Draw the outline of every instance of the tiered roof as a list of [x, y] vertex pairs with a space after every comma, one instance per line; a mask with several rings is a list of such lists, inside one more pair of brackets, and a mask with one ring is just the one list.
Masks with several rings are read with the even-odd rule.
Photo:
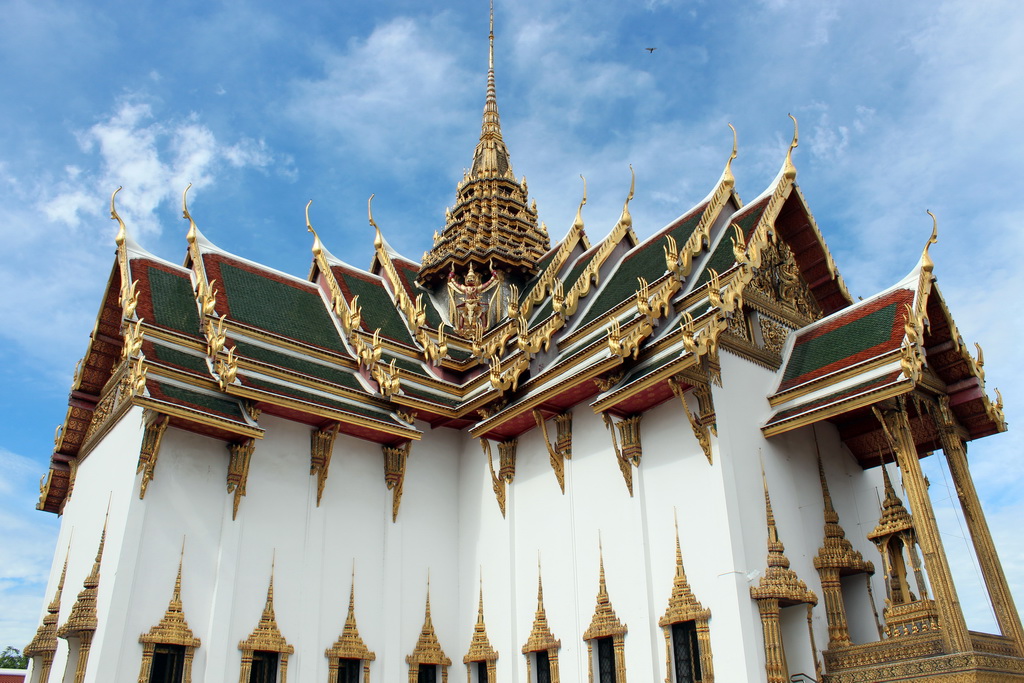
[[[422, 266], [396, 252], [375, 224], [374, 258], [367, 271], [333, 257], [313, 228], [312, 264], [307, 279], [287, 274], [224, 251], [204, 237], [182, 201], [189, 227], [184, 267], [161, 260], [133, 243], [111, 200], [111, 216], [119, 223], [117, 258], [85, 358], [80, 365], [40, 499], [40, 508], [59, 513], [72, 487], [74, 468], [120, 414], [135, 404], [169, 418], [169, 425], [236, 444], [263, 437], [260, 416], [267, 413], [395, 448], [422, 437], [425, 426], [467, 429], [472, 437], [505, 441], [537, 427], [538, 422], [585, 404], [594, 411], [624, 417], [637, 414], [692, 388], [721, 383], [718, 356], [721, 347], [779, 374], [779, 386], [768, 399], [775, 412], [763, 428], [766, 437], [821, 420], [831, 420], [864, 467], [875, 467], [881, 431], [869, 408], [874, 402], [917, 389], [946, 394], [969, 439], [1005, 429], [1000, 406], [985, 395], [983, 361], [969, 354], [936, 286], [927, 249], [912, 274], [886, 291], [854, 304], [795, 180], [796, 133], [777, 176], [761, 195], [745, 206], [736, 193], [731, 154], [721, 176], [703, 200], [642, 242], [635, 237], [629, 205], [636, 187], [631, 186], [619, 218], [605, 238], [590, 244], [581, 216], [587, 193], [565, 238], [551, 247], [544, 241], [522, 253], [493, 241], [445, 259], [489, 259], [518, 275], [521, 288], [510, 287], [507, 306], [478, 338], [463, 337], [452, 328], [452, 314], [433, 277], [451, 268], [430, 255]], [[525, 189], [512, 180], [494, 103], [492, 62], [482, 136], [472, 177], [459, 185], [471, 205], [525, 200]], [[465, 215], [453, 219], [438, 245], [468, 233]], [[939, 447], [936, 430], [919, 429], [921, 452]], [[704, 427], [713, 426], [713, 408], [699, 415]], [[480, 225], [507, 226], [503, 219]], [[510, 190], [479, 194], [499, 186]]]

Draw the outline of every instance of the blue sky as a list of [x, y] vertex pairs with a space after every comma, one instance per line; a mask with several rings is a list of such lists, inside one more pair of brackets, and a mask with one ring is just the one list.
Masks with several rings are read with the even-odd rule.
[[[0, 468], [0, 531], [6, 546], [0, 566], [0, 645], [24, 646], [37, 626], [57, 526], [57, 517], [32, 510], [76, 361], [84, 350], [113, 261], [115, 224], [107, 218], [109, 193], [120, 184], [119, 209], [136, 239], [155, 254], [179, 263], [186, 252], [179, 194], [191, 181], [190, 209], [207, 238], [233, 252], [300, 276], [308, 272], [311, 245], [302, 208], [312, 198], [311, 218], [329, 249], [351, 263], [369, 265], [373, 238], [365, 218], [365, 198], [375, 192], [375, 217], [390, 242], [416, 260], [429, 246], [478, 137], [485, 85], [487, 18], [486, 0], [352, 2], [76, 2], [7, 0], [0, 32], [0, 287]], [[629, 185], [629, 163], [637, 170], [634, 226], [642, 238], [684, 212], [711, 190], [731, 149], [730, 121], [738, 128], [737, 191], [747, 200], [759, 194], [779, 169], [792, 132], [787, 112], [799, 118], [798, 180], [853, 294], [867, 296], [896, 281], [913, 267], [932, 226], [926, 208], [939, 215], [940, 241], [933, 249], [938, 282], [967, 341], [983, 343], [989, 386], [1002, 389], [1011, 432], [970, 445], [972, 468], [1019, 606], [1024, 603], [1024, 543], [1017, 528], [1024, 517], [1021, 413], [1024, 390], [1015, 354], [1023, 329], [1012, 303], [1022, 288], [1024, 141], [1024, 9], [1018, 2], [822, 2], [818, 0], [707, 1], [497, 0], [497, 95], [506, 142], [554, 238], [566, 233], [580, 198], [580, 173], [588, 177], [587, 229], [597, 239], [613, 226]], [[976, 592], [977, 572], [963, 557], [963, 533], [936, 458], [927, 458], [933, 492], [972, 627], [991, 629], [992, 619]]]

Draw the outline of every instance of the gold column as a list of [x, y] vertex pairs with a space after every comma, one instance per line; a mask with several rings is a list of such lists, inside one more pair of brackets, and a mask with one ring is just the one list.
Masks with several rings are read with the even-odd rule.
[[91, 646], [93, 631], [82, 631], [80, 634], [80, 645], [75, 672], [74, 683], [83, 683], [87, 667]]
[[851, 645], [851, 640], [849, 634], [847, 618], [842, 595], [839, 568], [824, 567], [819, 569], [819, 574], [828, 626], [829, 640], [829, 647]]
[[777, 599], [763, 599], [757, 601], [763, 630], [767, 683], [788, 683], [788, 670], [786, 662], [780, 623], [780, 606]]
[[971, 641], [944, 550], [925, 481], [921, 468], [904, 398], [900, 396], [895, 407], [882, 410], [873, 408], [896, 455], [912, 512], [915, 528], [941, 621], [941, 631], [944, 643], [949, 652], [966, 652], [972, 649]]
[[939, 414], [935, 416], [942, 442], [942, 446], [966, 522], [1001, 633], [1015, 642], [1019, 654], [1024, 656], [1024, 630], [1001, 564], [969, 470], [965, 446], [956, 431], [956, 426], [948, 405], [948, 396], [940, 398]]

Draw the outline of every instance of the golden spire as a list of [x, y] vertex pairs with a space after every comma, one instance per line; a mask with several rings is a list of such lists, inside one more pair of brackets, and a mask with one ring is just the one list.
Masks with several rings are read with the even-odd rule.
[[198, 229], [188, 209], [187, 202], [187, 194], [193, 183], [189, 183], [182, 193], [182, 209], [183, 217], [189, 221], [190, 225], [186, 238], [189, 244], [194, 244], [198, 236]]
[[881, 457], [885, 496], [878, 524], [866, 537], [876, 543], [881, 539], [903, 531], [914, 531], [913, 519], [901, 500], [896, 493], [892, 484], [884, 458]]
[[596, 638], [617, 635], [623, 635], [627, 632], [627, 628], [618, 618], [611, 603], [607, 589], [603, 559], [603, 548], [599, 539], [599, 587], [594, 614], [590, 625], [583, 636], [584, 641]]
[[843, 570], [848, 569], [873, 571], [873, 565], [869, 562], [865, 562], [860, 552], [853, 549], [851, 542], [846, 538], [844, 530], [839, 523], [839, 518], [833, 504], [824, 471], [820, 453], [817, 454], [817, 461], [823, 498], [824, 514], [824, 542], [813, 561], [816, 569], [831, 567]]
[[502, 139], [496, 96], [494, 58], [494, 13], [492, 0], [490, 7], [489, 40], [489, 63], [485, 103], [480, 141], [475, 151], [472, 172], [474, 176], [484, 175], [489, 176], [507, 176], [513, 179], [508, 151]]
[[58, 636], [65, 638], [69, 636], [74, 636], [85, 631], [95, 631], [98, 625], [96, 606], [100, 579], [100, 570], [105, 541], [107, 522], [106, 517], [105, 519], [97, 554], [92, 569], [83, 582], [83, 589], [79, 594], [68, 618], [64, 625], [58, 631]]
[[484, 661], [488, 662], [497, 660], [498, 654], [491, 645], [487, 635], [484, 617], [482, 586], [482, 574], [480, 580], [477, 618], [469, 650], [464, 657], [464, 663], [468, 664], [474, 662]]
[[525, 277], [533, 276], [537, 270], [536, 264], [550, 248], [550, 240], [544, 227], [538, 225], [536, 205], [529, 201], [526, 180], [517, 181], [513, 173], [509, 152], [502, 138], [496, 95], [494, 57], [494, 19], [492, 2], [491, 8], [488, 41], [489, 49], [487, 87], [480, 137], [475, 149], [472, 166], [457, 187], [456, 204], [446, 212], [445, 226], [424, 256], [419, 276], [419, 283], [436, 290], [454, 268], [458, 276], [464, 274], [470, 262], [476, 262], [478, 270], [493, 261], [493, 270]]
[[46, 653], [54, 653], [57, 648], [57, 625], [63, 588], [67, 571], [70, 548], [69, 544], [61, 575], [54, 596], [47, 608], [47, 612], [33, 639], [23, 650], [23, 654], [28, 657], [42, 656]]
[[330, 658], [345, 658], [371, 661], [375, 659], [375, 654], [367, 648], [359, 633], [354, 612], [354, 593], [355, 565], [353, 560], [353, 565], [348, 608], [346, 619], [342, 634], [332, 647], [325, 651], [325, 655]]
[[735, 183], [735, 178], [731, 169], [731, 164], [733, 160], [737, 158], [738, 146], [738, 141], [737, 132], [733, 124], [728, 123], [729, 128], [732, 130], [733, 136], [733, 144], [732, 151], [723, 173], [723, 181], [727, 183], [732, 187]]
[[523, 654], [540, 651], [560, 648], [560, 641], [554, 637], [550, 630], [547, 619], [543, 596], [543, 588], [540, 561], [538, 557], [538, 584], [537, 607], [531, 632], [529, 637], [522, 649]]
[[577, 211], [576, 216], [570, 230], [583, 230], [584, 226], [584, 222], [582, 218], [582, 208], [586, 205], [587, 201], [586, 182], [585, 177], [581, 174], [580, 176], [583, 182], [583, 195]]
[[442, 650], [432, 623], [430, 601], [430, 588], [428, 579], [425, 612], [425, 618], [419, 638], [413, 652], [405, 658], [409, 666], [417, 666], [421, 664], [433, 664], [446, 667], [451, 665], [451, 661]]
[[120, 186], [111, 194], [110, 205], [110, 215], [112, 220], [116, 220], [120, 226], [114, 241], [119, 249], [125, 245], [126, 239], [126, 227], [124, 222], [116, 211], [115, 200], [116, 195], [122, 190], [122, 186]]
[[181, 596], [181, 583], [184, 545], [183, 541], [175, 582], [171, 599], [161, 621], [146, 634], [140, 635], [139, 642], [144, 643], [157, 643], [179, 645], [186, 647], [199, 647], [201, 643], [200, 639], [196, 638], [188, 625], [183, 613], [183, 606]]
[[705, 610], [701, 604], [694, 595], [686, 577], [681, 551], [678, 523], [674, 518], [675, 528], [676, 560], [675, 573], [672, 590], [664, 616], [659, 621], [659, 625], [663, 627], [683, 621], [710, 618], [710, 609]]
[[803, 603], [813, 605], [817, 604], [817, 597], [796, 574], [790, 567], [790, 563], [785, 554], [785, 548], [779, 537], [770, 497], [765, 473], [762, 465], [762, 472], [768, 532], [768, 545], [767, 568], [758, 585], [750, 588], [751, 597], [756, 600], [763, 599], [774, 599], [779, 601], [780, 607]]

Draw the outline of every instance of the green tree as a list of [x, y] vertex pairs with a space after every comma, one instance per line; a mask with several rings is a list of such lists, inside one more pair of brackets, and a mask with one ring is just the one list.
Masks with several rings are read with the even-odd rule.
[[21, 653], [18, 649], [12, 646], [7, 646], [0, 654], [0, 668], [21, 669], [27, 669], [28, 665], [28, 658]]

